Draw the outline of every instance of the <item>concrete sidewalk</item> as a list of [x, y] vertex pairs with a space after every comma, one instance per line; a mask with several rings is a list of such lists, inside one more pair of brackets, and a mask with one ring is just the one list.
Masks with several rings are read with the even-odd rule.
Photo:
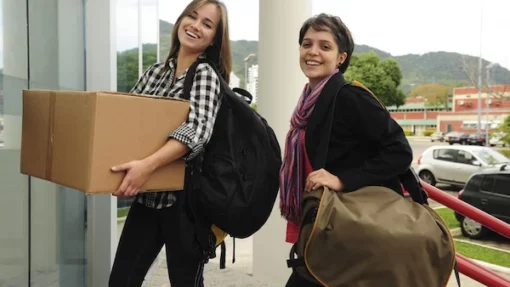
[[[236, 240], [236, 263], [232, 264], [232, 239], [227, 237], [226, 242], [227, 248], [226, 269], [219, 270], [219, 259], [220, 253], [218, 252], [218, 257], [210, 261], [205, 267], [204, 271], [205, 287], [238, 287], [283, 287], [268, 284], [259, 280], [255, 277], [251, 275], [253, 273], [252, 266], [252, 249], [253, 243], [251, 238], [240, 240]], [[165, 252], [163, 248], [148, 273], [143, 287], [171, 287], [168, 279]], [[461, 287], [478, 287], [483, 285], [461, 274]], [[450, 280], [446, 287], [456, 287], [457, 283], [453, 274]], [[118, 227], [119, 236], [123, 226], [123, 222], [119, 222]], [[501, 274], [504, 276], [510, 279], [510, 274]]]
[[[223, 270], [219, 270], [219, 265], [216, 258], [205, 266], [204, 278], [205, 280], [205, 287], [233, 286], [240, 287], [283, 287], [268, 284], [260, 281], [250, 275], [252, 273], [251, 254], [249, 260], [244, 254], [251, 253], [252, 239], [249, 238], [245, 240], [236, 240], [236, 263], [231, 264], [231, 257], [227, 256], [227, 268]], [[147, 282], [143, 287], [170, 287], [167, 274], [164, 250], [158, 258], [158, 262], [148, 275]], [[478, 287], [483, 285], [461, 274], [461, 287]], [[458, 287], [457, 283], [453, 274], [450, 280], [446, 287]], [[231, 239], [227, 240], [227, 252], [231, 255]]]

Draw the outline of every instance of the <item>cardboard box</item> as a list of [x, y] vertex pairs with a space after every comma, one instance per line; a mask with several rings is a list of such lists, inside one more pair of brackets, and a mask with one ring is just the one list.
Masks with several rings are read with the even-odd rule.
[[[164, 145], [169, 135], [186, 120], [189, 110], [189, 102], [113, 92], [99, 92], [23, 90], [23, 101], [21, 160], [21, 173], [50, 181], [65, 186], [77, 189], [88, 194], [112, 193], [119, 187], [125, 173], [114, 173], [109, 169], [115, 165], [147, 157]], [[154, 171], [144, 186], [144, 191], [183, 190], [185, 162], [180, 160]]]

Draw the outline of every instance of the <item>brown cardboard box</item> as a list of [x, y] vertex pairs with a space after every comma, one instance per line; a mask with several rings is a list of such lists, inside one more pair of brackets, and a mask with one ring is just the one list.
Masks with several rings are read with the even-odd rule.
[[[109, 170], [112, 166], [148, 156], [164, 145], [169, 134], [185, 121], [189, 111], [189, 102], [185, 101], [164, 99], [111, 92], [49, 91], [43, 90], [23, 90], [22, 138], [21, 151], [21, 173], [50, 181], [65, 186], [77, 189], [89, 194], [113, 193], [123, 180], [124, 173], [114, 173]], [[144, 190], [182, 190], [184, 178], [184, 162], [180, 160], [159, 169], [152, 174], [144, 186]]]

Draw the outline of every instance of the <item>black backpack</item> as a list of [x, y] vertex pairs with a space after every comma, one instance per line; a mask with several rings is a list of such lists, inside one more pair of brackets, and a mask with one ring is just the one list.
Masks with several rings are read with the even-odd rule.
[[209, 63], [220, 77], [222, 103], [217, 115], [210, 141], [206, 144], [203, 151], [193, 159], [187, 162], [185, 192], [198, 230], [202, 229], [204, 236], [198, 236], [202, 246], [206, 252], [213, 253], [216, 246], [211, 246], [210, 239], [205, 239], [205, 233], [210, 235], [211, 226], [215, 225], [234, 238], [246, 238], [252, 235], [262, 227], [269, 218], [279, 191], [279, 173], [282, 162], [280, 146], [272, 128], [266, 122], [249, 104], [252, 98], [250, 93], [242, 89], [237, 88], [231, 89], [218, 71], [213, 63], [206, 59], [198, 59], [188, 70], [182, 92], [188, 100], [197, 66], [201, 63]]

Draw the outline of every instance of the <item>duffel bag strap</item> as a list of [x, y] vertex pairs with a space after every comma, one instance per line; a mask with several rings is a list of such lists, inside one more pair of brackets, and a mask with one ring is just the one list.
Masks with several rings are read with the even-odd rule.
[[305, 264], [304, 257], [297, 257], [297, 253], [295, 252], [296, 246], [296, 244], [294, 244], [290, 250], [289, 258], [287, 261], [287, 266], [288, 268], [292, 268], [294, 270], [298, 267], [305, 266]]

